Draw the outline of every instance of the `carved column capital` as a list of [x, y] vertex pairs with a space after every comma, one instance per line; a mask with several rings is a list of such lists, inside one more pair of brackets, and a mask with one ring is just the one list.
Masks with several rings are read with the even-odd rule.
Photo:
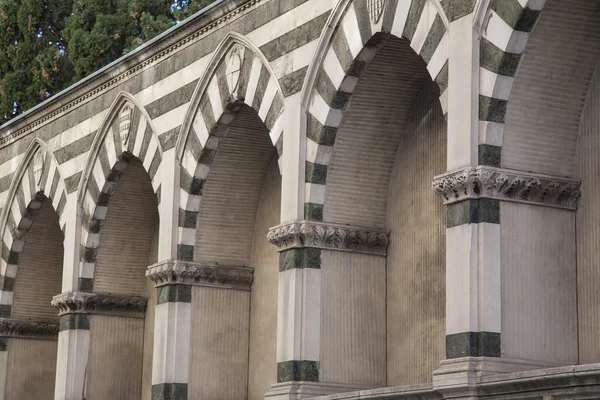
[[58, 336], [59, 327], [58, 323], [28, 321], [24, 321], [13, 319], [0, 319], [0, 336], [4, 337], [25, 338], [52, 340], [56, 340]]
[[79, 313], [96, 314], [113, 315], [144, 318], [147, 305], [147, 299], [141, 297], [114, 295], [101, 294], [77, 292], [69, 292], [60, 294], [54, 297], [51, 303], [54, 307], [58, 309], [60, 316], [67, 314]]
[[534, 204], [539, 205], [572, 210], [576, 210], [580, 196], [580, 182], [574, 179], [485, 166], [468, 167], [445, 173], [434, 178], [432, 188], [435, 193], [444, 199], [444, 204], [450, 204], [469, 199], [487, 198], [500, 200]]
[[312, 221], [296, 221], [271, 228], [267, 236], [268, 241], [278, 247], [280, 251], [295, 248], [307, 247], [370, 254], [385, 256], [389, 240], [389, 232], [377, 229], [350, 226]]
[[159, 286], [170, 284], [182, 284], [225, 288], [241, 290], [250, 290], [253, 280], [253, 268], [238, 266], [229, 266], [187, 261], [170, 260], [152, 265], [147, 268], [146, 277], [153, 281]]

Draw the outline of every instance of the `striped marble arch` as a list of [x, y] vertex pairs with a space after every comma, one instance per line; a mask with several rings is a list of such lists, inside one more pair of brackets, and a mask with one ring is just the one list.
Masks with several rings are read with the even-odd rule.
[[204, 187], [213, 161], [229, 125], [235, 118], [240, 108], [245, 105], [252, 107], [256, 111], [270, 133], [271, 140], [281, 159], [282, 151], [283, 129], [281, 122], [284, 103], [284, 97], [278, 80], [269, 63], [259, 49], [243, 36], [234, 32], [228, 35], [217, 48], [193, 95], [177, 144], [177, 156], [180, 163], [180, 190], [178, 248], [178, 259], [192, 261], [196, 237], [196, 223]]
[[160, 204], [161, 183], [159, 171], [162, 159], [162, 148], [156, 132], [146, 111], [130, 93], [121, 92], [114, 101], [94, 140], [78, 189], [78, 204], [81, 209], [81, 255], [79, 277], [79, 291], [92, 292], [98, 250], [103, 222], [107, 214], [110, 198], [123, 174], [133, 157], [137, 157], [142, 163], [151, 180], [154, 191]]
[[514, 79], [529, 37], [547, 0], [484, 0], [479, 2], [474, 21], [475, 27], [480, 32], [480, 57], [479, 122], [479, 164], [500, 167], [501, 161], [501, 149], [503, 141], [505, 117]]
[[303, 89], [303, 103], [308, 111], [306, 150], [305, 219], [321, 221], [323, 217], [327, 170], [333, 151], [337, 130], [342, 120], [343, 113], [347, 108], [359, 78], [368, 64], [390, 36], [407, 39], [413, 50], [424, 59], [430, 77], [439, 85], [441, 108], [447, 113], [448, 63], [448, 23], [472, 12], [474, 0], [454, 0], [450, 7], [449, 1], [427, 0], [386, 0], [380, 15], [376, 14], [377, 9], [366, 0], [340, 0], [331, 14], [320, 40], [315, 57], [311, 63]]
[[2, 241], [2, 256], [0, 260], [0, 318], [11, 317], [14, 280], [17, 274], [20, 255], [24, 247], [26, 234], [33, 222], [36, 214], [45, 198], [49, 199], [58, 215], [61, 229], [65, 231], [65, 217], [64, 213], [67, 200], [67, 194], [65, 184], [60, 174], [59, 165], [53, 154], [43, 142], [36, 137], [29, 146], [16, 172], [10, 187], [6, 204], [1, 213]]

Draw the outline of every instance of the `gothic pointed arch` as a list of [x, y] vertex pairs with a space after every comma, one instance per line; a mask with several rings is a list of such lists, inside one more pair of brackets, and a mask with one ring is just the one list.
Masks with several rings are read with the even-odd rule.
[[163, 155], [162, 147], [149, 115], [131, 94], [121, 91], [113, 102], [94, 140], [78, 189], [78, 207], [81, 219], [81, 234], [82, 256], [80, 264], [80, 290], [91, 290], [94, 278], [97, 252], [100, 241], [102, 225], [107, 213], [109, 202], [119, 180], [133, 158], [139, 159], [150, 178], [155, 195], [160, 204], [161, 177], [159, 171]]
[[322, 220], [328, 166], [332, 155], [337, 131], [344, 113], [348, 108], [359, 78], [369, 63], [390, 38], [406, 39], [413, 51], [424, 60], [429, 75], [439, 88], [441, 109], [447, 114], [448, 60], [448, 23], [472, 12], [472, 7], [451, 8], [436, 0], [388, 1], [340, 0], [333, 10], [325, 27], [313, 59], [309, 67], [302, 91], [302, 102], [308, 114], [306, 156], [305, 219]]
[[65, 229], [64, 214], [67, 198], [66, 186], [60, 174], [59, 165], [53, 154], [44, 142], [36, 137], [29, 146], [15, 174], [9, 190], [6, 204], [2, 211], [1, 217], [2, 237], [2, 256], [0, 262], [0, 280], [3, 284], [0, 288], [0, 315], [9, 317], [13, 299], [13, 287], [12, 282], [17, 275], [20, 255], [24, 247], [26, 234], [33, 222], [35, 216], [45, 199], [49, 200], [58, 215], [59, 223], [63, 233]]
[[280, 158], [282, 151], [283, 128], [281, 123], [284, 101], [282, 89], [268, 61], [256, 46], [241, 34], [230, 32], [217, 48], [204, 74], [197, 85], [181, 130], [176, 148], [176, 154], [181, 166], [180, 171], [180, 216], [179, 220], [178, 257], [184, 260], [192, 260], [196, 234], [196, 219], [205, 182], [221, 142], [229, 126], [242, 107], [248, 106], [254, 110], [269, 132], [272, 144], [276, 147]]

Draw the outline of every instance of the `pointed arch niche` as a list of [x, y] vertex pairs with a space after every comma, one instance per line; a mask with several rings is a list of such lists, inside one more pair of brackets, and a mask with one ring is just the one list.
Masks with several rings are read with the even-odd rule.
[[[160, 201], [162, 148], [150, 119], [143, 107], [129, 93], [120, 93], [113, 103], [93, 143], [78, 191], [78, 201], [81, 218], [81, 257], [79, 273], [79, 292], [62, 296], [69, 297], [81, 298], [86, 320], [75, 328], [89, 329], [89, 349], [86, 364], [86, 379], [85, 386], [88, 399], [120, 398], [135, 398], [150, 399], [151, 393], [152, 357], [156, 292], [153, 283], [144, 277], [148, 265], [156, 263], [158, 236], [158, 205]], [[63, 306], [63, 311], [69, 312], [68, 299], [57, 299]]]
[[279, 223], [280, 214], [281, 178], [278, 166], [283, 135], [280, 119], [283, 111], [283, 94], [269, 64], [257, 48], [243, 36], [232, 32], [217, 49], [195, 92], [177, 147], [181, 178], [179, 232], [179, 259], [223, 277], [215, 282], [198, 282], [192, 289], [192, 311], [189, 398], [235, 398], [262, 399], [276, 378], [276, 334], [278, 253], [265, 239], [269, 228]]
[[34, 139], [27, 150], [10, 187], [7, 203], [1, 216], [2, 225], [2, 257], [0, 265], [0, 380], [5, 382], [0, 386], [4, 392], [2, 398], [8, 400], [24, 398], [53, 399], [57, 357], [57, 340], [59, 321], [56, 310], [50, 304], [53, 297], [61, 292], [64, 253], [63, 244], [65, 224], [62, 216], [67, 200], [65, 186], [60, 174], [57, 162], [52, 153], [41, 140]]

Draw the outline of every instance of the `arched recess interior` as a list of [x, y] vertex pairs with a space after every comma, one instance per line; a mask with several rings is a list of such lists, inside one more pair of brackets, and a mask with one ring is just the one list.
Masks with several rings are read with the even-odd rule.
[[[154, 128], [146, 112], [131, 95], [122, 92], [116, 98], [93, 144], [79, 189], [82, 235], [82, 255], [79, 279], [79, 291], [105, 296], [114, 296], [144, 303], [146, 311], [132, 315], [90, 315], [90, 347], [86, 388], [89, 396], [120, 396], [149, 398], [151, 389], [151, 374], [154, 325], [155, 289], [145, 277], [146, 266], [155, 263], [158, 235], [158, 205], [160, 201], [162, 149]], [[106, 378], [106, 364], [110, 366], [111, 379]], [[115, 387], [114, 381], [123, 382]]]
[[[281, 178], [277, 163], [281, 155], [283, 135], [280, 118], [283, 112], [283, 94], [269, 64], [257, 48], [243, 36], [232, 33], [219, 46], [197, 88], [178, 143], [178, 157], [181, 163], [181, 185], [179, 259], [220, 268], [254, 268], [254, 280], [250, 291], [195, 286], [192, 291], [192, 328], [189, 396], [212, 398], [216, 397], [262, 399], [277, 377], [275, 354], [277, 306], [272, 300], [277, 297], [278, 256], [275, 248], [265, 240], [269, 228], [279, 224]], [[209, 370], [204, 367], [207, 363], [214, 367]]]
[[435, 1], [387, 2], [379, 17], [364, 1], [341, 1], [332, 13], [303, 89], [303, 101], [307, 111], [306, 187], [305, 219], [330, 223], [391, 231], [387, 257], [321, 250], [322, 298], [320, 380], [368, 387], [393, 386], [430, 382], [433, 371], [445, 357], [445, 223], [444, 208], [430, 191], [431, 179], [446, 169], [446, 101], [448, 82], [448, 47], [447, 17]]
[[[597, 286], [600, 281], [597, 266], [598, 208], [596, 202], [597, 173], [600, 162], [598, 155], [598, 68], [600, 60], [600, 3], [581, 0], [548, 1], [544, 2], [529, 2], [528, 6], [536, 7], [538, 16], [529, 27], [530, 34], [521, 33], [523, 47], [504, 55], [506, 60], [513, 60], [501, 74], [510, 82], [496, 121], [503, 128], [497, 161], [500, 167], [581, 180], [581, 196], [577, 211], [501, 203], [500, 220], [502, 231], [502, 354], [544, 361], [553, 365], [599, 362], [600, 348], [595, 339], [600, 331], [600, 320], [597, 316]], [[526, 241], [516, 239], [513, 232], [530, 239]]]
[[[60, 175], [57, 163], [52, 153], [41, 140], [34, 139], [27, 150], [12, 182], [6, 206], [2, 215], [3, 239], [2, 279], [0, 312], [2, 332], [2, 351], [7, 351], [6, 366], [1, 369], [7, 372], [6, 383], [3, 387], [5, 400], [20, 399], [25, 393], [36, 398], [50, 398], [54, 392], [54, 383], [56, 371], [58, 320], [56, 310], [49, 304], [53, 297], [60, 293], [62, 280], [64, 223], [62, 218], [67, 200], [65, 186]], [[37, 360], [32, 364], [31, 359]]]

